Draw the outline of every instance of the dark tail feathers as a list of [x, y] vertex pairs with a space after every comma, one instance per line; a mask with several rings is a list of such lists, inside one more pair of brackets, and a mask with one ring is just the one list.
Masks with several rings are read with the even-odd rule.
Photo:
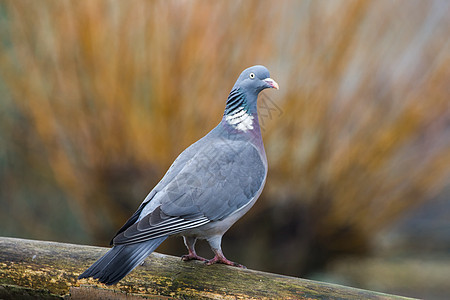
[[79, 279], [91, 277], [99, 280], [99, 281], [108, 285], [116, 284], [118, 282], [130, 272], [157, 248], [167, 237], [161, 237], [140, 243], [124, 245], [117, 245], [112, 248], [102, 257], [77, 278]]

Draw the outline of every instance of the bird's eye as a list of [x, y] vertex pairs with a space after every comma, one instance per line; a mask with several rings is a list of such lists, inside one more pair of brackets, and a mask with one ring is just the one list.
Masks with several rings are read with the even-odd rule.
[[249, 78], [254, 79], [255, 78], [255, 74], [253, 72], [249, 74]]

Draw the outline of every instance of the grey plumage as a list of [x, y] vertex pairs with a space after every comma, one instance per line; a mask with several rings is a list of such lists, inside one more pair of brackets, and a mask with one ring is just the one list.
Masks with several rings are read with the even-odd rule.
[[79, 279], [84, 278], [91, 277], [109, 285], [115, 284], [130, 272], [157, 248], [167, 237], [166, 236], [135, 244], [123, 245], [117, 245], [112, 248], [101, 258], [83, 273], [79, 277]]
[[113, 248], [82, 274], [78, 278], [93, 277], [106, 284], [115, 284], [141, 262], [169, 236], [182, 235], [190, 253], [182, 259], [204, 259], [196, 255], [194, 246], [196, 239], [207, 239], [216, 256], [207, 264], [218, 263], [241, 266], [226, 259], [221, 250], [221, 238], [231, 225], [250, 209], [262, 191], [267, 176], [267, 161], [262, 141], [258, 119], [256, 103], [259, 92], [266, 88], [278, 88], [277, 83], [270, 78], [268, 70], [262, 66], [256, 66], [243, 70], [229, 96], [222, 121], [208, 134], [181, 153], [161, 180], [146, 197], [140, 207], [118, 232], [112, 240]]

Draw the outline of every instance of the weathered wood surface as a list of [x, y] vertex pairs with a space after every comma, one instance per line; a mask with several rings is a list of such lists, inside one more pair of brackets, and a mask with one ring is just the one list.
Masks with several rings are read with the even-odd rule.
[[138, 267], [115, 286], [108, 287], [90, 279], [77, 280], [77, 276], [108, 250], [107, 248], [0, 237], [0, 299], [12, 299], [20, 295], [22, 299], [30, 298], [56, 299], [63, 297], [67, 299], [138, 299], [144, 297], [152, 299], [184, 299], [188, 298], [205, 299], [406, 299], [406, 298], [331, 284], [250, 270], [245, 270], [222, 265], [207, 266], [198, 261], [184, 262], [176, 257], [154, 253], [146, 260], [144, 265]]

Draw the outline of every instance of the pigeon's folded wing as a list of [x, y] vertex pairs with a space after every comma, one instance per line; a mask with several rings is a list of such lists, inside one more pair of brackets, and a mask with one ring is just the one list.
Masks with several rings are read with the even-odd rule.
[[193, 156], [162, 190], [158, 191], [153, 197], [161, 204], [137, 223], [130, 226], [114, 238], [114, 244], [123, 244], [134, 243], [162, 236], [170, 235], [203, 225], [211, 221], [221, 220], [248, 205], [261, 188], [265, 178], [266, 170], [260, 155], [254, 146], [247, 142], [223, 140], [218, 140], [210, 142]]

